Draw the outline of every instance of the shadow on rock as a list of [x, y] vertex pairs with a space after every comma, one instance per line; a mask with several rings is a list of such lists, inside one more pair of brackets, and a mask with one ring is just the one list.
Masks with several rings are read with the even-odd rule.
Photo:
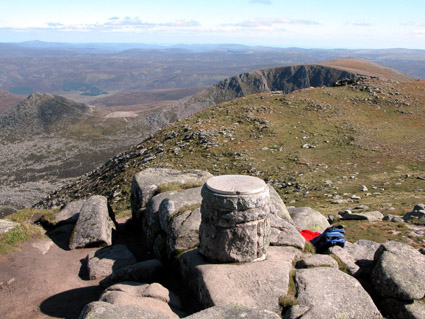
[[69, 246], [69, 242], [72, 232], [74, 228], [74, 224], [64, 224], [62, 225], [57, 227], [52, 230], [46, 232], [46, 235], [60, 248], [64, 250], [70, 250]]
[[79, 288], [66, 291], [60, 293], [52, 296], [45, 300], [40, 304], [40, 310], [45, 314], [52, 317], [64, 318], [69, 319], [78, 318], [81, 312], [85, 305], [93, 301], [97, 301], [102, 290], [99, 286], [91, 286], [89, 287]]

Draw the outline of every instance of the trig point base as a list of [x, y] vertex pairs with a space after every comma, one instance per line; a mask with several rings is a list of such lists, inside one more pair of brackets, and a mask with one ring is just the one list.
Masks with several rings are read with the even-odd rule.
[[224, 175], [211, 178], [204, 184], [201, 194], [203, 198], [201, 208], [202, 221], [199, 229], [200, 243], [200, 253], [212, 261], [224, 263], [229, 262], [248, 262], [266, 258], [266, 249], [269, 247], [270, 227], [268, 216], [270, 212], [270, 201], [269, 188], [265, 182], [259, 178], [242, 175]]

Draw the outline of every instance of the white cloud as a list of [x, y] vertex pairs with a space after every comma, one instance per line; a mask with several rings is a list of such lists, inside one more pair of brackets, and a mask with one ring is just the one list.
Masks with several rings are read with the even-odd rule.
[[363, 21], [358, 21], [351, 23], [355, 26], [365, 27], [366, 26], [370, 26], [372, 25], [368, 23]]
[[422, 29], [418, 30], [414, 30], [413, 33], [418, 36], [422, 36], [421, 37], [425, 36], [425, 29]]
[[78, 31], [82, 32], [86, 31], [111, 32], [139, 32], [148, 30], [159, 31], [167, 31], [184, 30], [196, 28], [200, 26], [199, 22], [192, 20], [178, 20], [161, 23], [154, 23], [143, 21], [138, 17], [127, 17], [122, 18], [118, 17], [110, 17], [107, 21], [102, 23], [82, 24], [64, 24], [56, 22], [49, 22], [43, 27], [26, 27], [24, 28], [8, 27], [1, 28], [1, 30], [16, 31], [36, 31], [34, 30], [43, 31]]
[[410, 22], [406, 24], [408, 25], [418, 27], [425, 27], [425, 23], [419, 22]]
[[270, 5], [271, 3], [271, 1], [269, 0], [251, 0], [250, 3], [259, 4], [265, 4]]
[[261, 30], [270, 29], [281, 29], [283, 25], [291, 25], [295, 24], [308, 25], [318, 25], [319, 23], [315, 21], [311, 20], [296, 19], [284, 18], [262, 18], [260, 19], [252, 19], [243, 21], [239, 23], [221, 25], [225, 27], [232, 26], [241, 29]]

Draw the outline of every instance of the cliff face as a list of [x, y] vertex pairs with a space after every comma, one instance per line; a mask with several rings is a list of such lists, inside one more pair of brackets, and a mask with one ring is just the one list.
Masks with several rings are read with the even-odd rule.
[[175, 117], [180, 119], [186, 117], [207, 107], [233, 100], [233, 99], [257, 93], [264, 93], [274, 91], [281, 91], [284, 93], [290, 93], [296, 90], [305, 88], [314, 87], [331, 86], [336, 82], [343, 79], [350, 79], [355, 77], [357, 73], [320, 65], [297, 65], [291, 66], [277, 67], [262, 69], [240, 74], [221, 81], [211, 87], [175, 104], [171, 109]]
[[232, 99], [256, 93], [275, 91], [281, 91], [284, 93], [289, 93], [299, 89], [311, 87], [331, 86], [337, 81], [343, 79], [352, 78], [357, 74], [333, 68], [317, 65], [296, 65], [298, 66], [279, 67], [263, 69], [241, 74], [224, 80], [214, 85], [213, 90], [216, 91], [215, 98], [215, 103], [220, 103]]

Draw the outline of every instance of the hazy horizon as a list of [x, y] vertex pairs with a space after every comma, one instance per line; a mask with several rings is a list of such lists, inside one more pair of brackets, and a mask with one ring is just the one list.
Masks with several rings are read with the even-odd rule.
[[300, 48], [347, 49], [377, 49], [392, 48], [425, 49], [425, 7], [422, 0], [407, 0], [402, 2], [394, 0], [387, 0], [344, 2], [333, 0], [322, 2], [311, 0], [300, 1], [256, 0], [239, 0], [229, 1], [219, 0], [212, 2], [188, 0], [174, 1], [170, 0], [144, 1], [123, 0], [118, 2], [110, 0], [94, 0], [90, 1], [76, 0], [72, 2], [54, 2], [46, 0], [23, 0], [16, 2], [0, 4], [0, 42], [13, 43], [37, 40], [47, 42], [78, 43], [130, 43], [172, 46], [178, 44], [199, 44], [203, 45], [220, 44], [235, 44], [284, 48], [296, 47]]

